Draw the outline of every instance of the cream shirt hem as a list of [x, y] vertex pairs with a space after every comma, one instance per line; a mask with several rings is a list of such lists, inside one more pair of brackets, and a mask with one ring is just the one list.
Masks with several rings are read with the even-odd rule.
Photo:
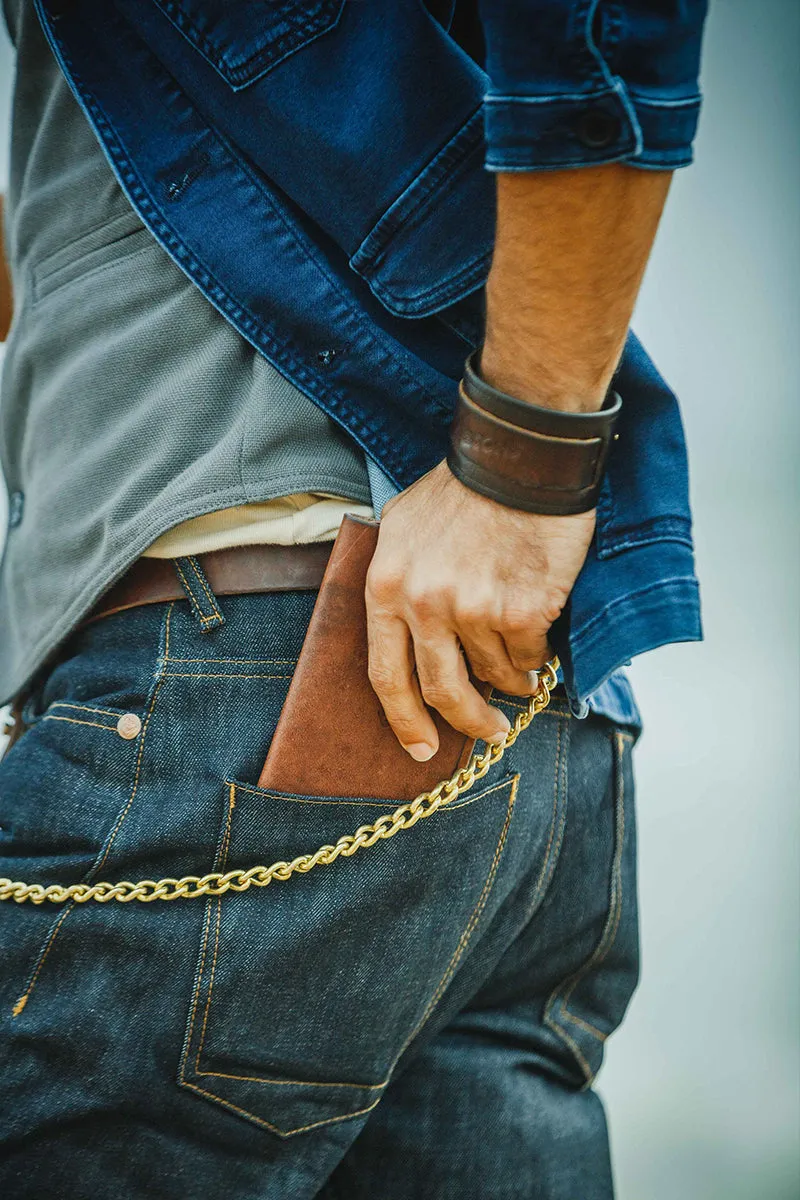
[[373, 518], [373, 508], [367, 504], [321, 493], [298, 493], [263, 502], [230, 507], [196, 517], [180, 523], [160, 536], [143, 553], [143, 557], [172, 558], [196, 555], [234, 546], [261, 544], [290, 545], [330, 541], [334, 539], [345, 514], [352, 513], [365, 518]]

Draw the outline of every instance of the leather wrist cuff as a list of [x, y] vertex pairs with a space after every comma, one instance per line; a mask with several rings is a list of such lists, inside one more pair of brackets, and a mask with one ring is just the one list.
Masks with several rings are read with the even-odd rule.
[[451, 434], [450, 450], [447, 459], [451, 471], [464, 485], [509, 507], [542, 514], [567, 515], [590, 510], [597, 504], [609, 447], [621, 405], [619, 394], [610, 392], [600, 412], [574, 413], [540, 407], [496, 390], [477, 375], [474, 353], [467, 359]]

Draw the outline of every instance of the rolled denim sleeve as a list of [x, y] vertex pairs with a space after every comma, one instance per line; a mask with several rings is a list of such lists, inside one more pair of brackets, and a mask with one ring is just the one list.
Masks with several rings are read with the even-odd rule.
[[643, 168], [669, 170], [690, 164], [700, 105], [698, 80], [702, 34], [707, 8], [706, 0], [479, 0], [490, 85], [485, 99], [486, 167], [493, 171], [556, 169], [620, 162]]

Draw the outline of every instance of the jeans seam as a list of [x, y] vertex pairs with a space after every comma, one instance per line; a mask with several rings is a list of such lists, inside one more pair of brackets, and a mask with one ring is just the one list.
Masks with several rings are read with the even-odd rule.
[[242, 658], [179, 658], [171, 657], [168, 661], [172, 663], [186, 664], [195, 663], [204, 664], [213, 663], [259, 665], [293, 665], [297, 663], [297, 658], [287, 659], [256, 658], [252, 659]]
[[275, 791], [248, 785], [235, 781], [236, 788], [240, 791], [245, 791], [263, 798], [308, 805], [321, 806], [325, 805], [334, 806], [344, 806], [349, 805], [379, 807], [387, 811], [391, 809], [393, 801], [389, 799], [384, 801], [378, 800], [363, 800], [359, 798], [347, 797], [326, 799], [313, 797], [308, 797]]
[[[548, 707], [537, 714], [537, 720], [544, 716], [572, 719], [574, 715], [568, 711], [556, 708]], [[528, 711], [527, 705], [500, 698], [496, 695], [491, 698], [498, 704], [524, 712]]]
[[224, 1098], [193, 1083], [183, 1080], [182, 1085], [210, 1099], [224, 1107], [267, 1129], [284, 1139], [297, 1134], [309, 1131], [323, 1125], [329, 1125], [351, 1119], [366, 1114], [376, 1107], [380, 1101], [381, 1095], [367, 1106], [361, 1109], [338, 1116], [324, 1119], [289, 1131], [282, 1130], [260, 1117]]
[[[164, 622], [164, 656], [160, 657], [156, 669], [156, 676], [146, 717], [142, 727], [133, 783], [128, 801], [119, 815], [105, 844], [105, 849], [101, 848], [102, 857], [96, 860], [85, 876], [83, 882], [89, 882], [102, 867], [105, 862], [114, 840], [134, 800], [138, 787], [146, 732], [153, 712], [157, 695], [163, 681], [163, 661], [168, 654], [170, 617], [175, 602], [173, 601], [166, 610]], [[63, 924], [70, 912], [74, 909], [76, 902], [70, 901], [49, 932], [24, 990], [15, 1003], [12, 1009], [12, 1016], [16, 1018], [24, 1009], [31, 995], [48, 955]]]
[[99, 728], [116, 733], [117, 729], [116, 725], [109, 725], [98, 722], [90, 721], [86, 721], [70, 717], [46, 714], [42, 720], [58, 721]]
[[164, 656], [158, 670], [158, 675], [142, 727], [133, 785], [128, 802], [116, 822], [107, 843], [103, 856], [90, 873], [90, 877], [101, 869], [106, 861], [117, 835], [132, 805], [138, 790], [146, 734], [152, 717], [158, 693], [163, 683], [165, 676], [163, 669], [163, 662], [168, 655], [170, 618], [175, 601], [172, 601], [165, 615]]
[[577, 1058], [586, 1077], [587, 1086], [591, 1084], [595, 1074], [575, 1041], [558, 1023], [558, 1018], [570, 1021], [586, 1031], [602, 1045], [609, 1035], [570, 1011], [568, 1007], [569, 1000], [576, 988], [590, 972], [604, 961], [613, 946], [621, 919], [623, 902], [623, 885], [621, 868], [625, 833], [625, 801], [623, 747], [627, 741], [632, 741], [631, 735], [616, 730], [613, 736], [616, 751], [619, 774], [619, 788], [615, 809], [615, 844], [612, 862], [609, 911], [598, 944], [582, 965], [553, 989], [545, 1006], [544, 1022], [568, 1044]]
[[237, 673], [194, 673], [169, 671], [164, 673], [164, 678], [208, 678], [212, 679], [219, 678], [246, 679], [246, 680], [257, 679], [291, 679], [293, 676], [289, 674], [259, 674]]
[[[234, 783], [238, 791], [245, 791], [267, 799], [273, 799], [283, 802], [322, 806], [366, 806], [390, 809], [394, 801], [390, 799], [382, 800], [370, 800], [347, 796], [327, 799], [282, 792], [245, 784], [232, 779], [229, 783]], [[464, 800], [449, 803], [447, 807], [439, 810], [442, 815], [461, 809], [469, 804], [482, 800], [505, 785], [506, 780], [487, 790], [480, 791]]]
[[[518, 791], [520, 774], [511, 777], [510, 796], [505, 820], [485, 884], [477, 904], [451, 958], [450, 962], [422, 1016], [405, 1042], [397, 1059], [419, 1033], [447, 987], [455, 972], [482, 914], [490, 895], [505, 845]], [[507, 784], [507, 780], [493, 788], [494, 792]]]
[[[214, 949], [210, 971], [209, 986], [194, 1066], [196, 1074], [201, 1074], [200, 1059], [205, 1039], [218, 957], [222, 907], [222, 895], [217, 897], [217, 910]], [[220, 871], [224, 871], [230, 844], [232, 825], [232, 816], [235, 805], [235, 787], [231, 786], [229, 793], [228, 813], [226, 823], [226, 830], [220, 852]]]
[[111, 716], [117, 718], [119, 714], [117, 711], [68, 702], [60, 701], [54, 701], [49, 707], [50, 710], [58, 707], [65, 707], [79, 711]]
[[[567, 780], [567, 755], [562, 745], [564, 725], [559, 719], [555, 758], [552, 813], [547, 845], [540, 872], [535, 885], [533, 897], [526, 916], [526, 925], [532, 920], [538, 910], [551, 881], [559, 859], [566, 825], [567, 803], [559, 804], [559, 799], [565, 799], [568, 793]], [[562, 812], [558, 820], [559, 806]], [[567, 724], [567, 733], [571, 727]], [[556, 836], [556, 824], [559, 829]]]
[[15, 1018], [19, 1016], [25, 1007], [36, 983], [45, 961], [60, 929], [70, 912], [74, 907], [74, 901], [68, 904], [64, 911], [59, 917], [50, 931], [44, 945], [40, 951], [38, 959], [24, 990], [18, 998], [12, 1009], [12, 1017]]
[[[210, 899], [206, 906], [202, 941], [198, 965], [195, 978], [187, 1032], [179, 1066], [178, 1076], [180, 1084], [185, 1084], [185, 1069], [193, 1035], [197, 1009], [204, 969], [211, 921], [212, 904]], [[223, 844], [227, 836], [235, 794], [231, 784], [227, 814], [226, 828], [223, 838]], [[218, 869], [222, 846], [221, 845], [215, 857], [214, 870]]]

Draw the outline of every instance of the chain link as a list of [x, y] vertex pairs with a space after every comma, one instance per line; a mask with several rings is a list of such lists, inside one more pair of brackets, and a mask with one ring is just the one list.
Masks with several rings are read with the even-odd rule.
[[[529, 699], [525, 710], [517, 714], [509, 732], [501, 743], [487, 745], [483, 752], [473, 754], [468, 764], [427, 792], [383, 815], [371, 824], [361, 826], [354, 834], [344, 835], [333, 845], [323, 845], [311, 854], [300, 855], [290, 862], [278, 861], [269, 866], [259, 865], [250, 868], [158, 880], [122, 881], [115, 884], [104, 882], [46, 886], [0, 878], [0, 899], [41, 904], [47, 901], [57, 904], [73, 901], [80, 904], [91, 901], [128, 903], [135, 900], [145, 903], [221, 895], [231, 892], [243, 892], [253, 887], [264, 888], [274, 881], [285, 881], [295, 874], [305, 874], [319, 866], [328, 866], [341, 857], [350, 857], [362, 848], [368, 848], [428, 818], [466, 792], [496, 764], [538, 713], [548, 706], [557, 679], [558, 659], [553, 657], [540, 672], [538, 689]], [[236, 785], [230, 784], [229, 801], [233, 805]]]

